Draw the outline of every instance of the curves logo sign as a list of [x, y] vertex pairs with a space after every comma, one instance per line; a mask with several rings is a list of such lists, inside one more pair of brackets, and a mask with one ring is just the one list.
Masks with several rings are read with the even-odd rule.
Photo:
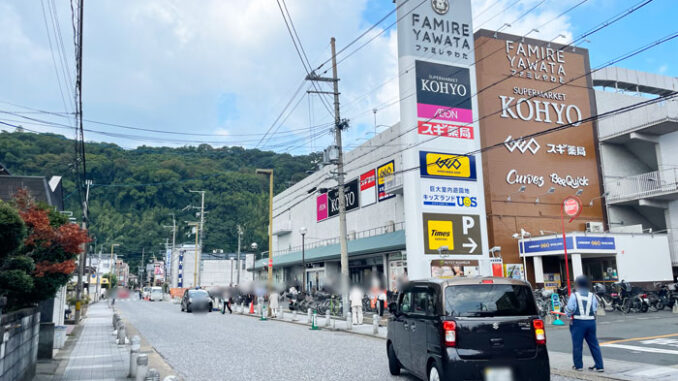
[[476, 181], [477, 177], [476, 174], [475, 157], [463, 155], [422, 151], [420, 151], [420, 173], [422, 177]]

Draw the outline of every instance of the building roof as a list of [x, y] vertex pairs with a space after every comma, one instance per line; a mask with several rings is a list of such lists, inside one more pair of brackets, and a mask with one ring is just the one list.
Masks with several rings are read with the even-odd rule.
[[12, 199], [17, 190], [21, 188], [25, 188], [29, 190], [31, 195], [35, 200], [45, 202], [50, 205], [57, 207], [57, 210], [63, 210], [63, 195], [61, 181], [61, 177], [54, 177], [48, 182], [47, 177], [37, 176], [15, 176], [8, 175], [4, 176], [0, 176], [0, 200], [8, 201]]
[[[348, 253], [350, 257], [367, 254], [392, 251], [405, 249], [405, 230], [399, 230], [394, 232], [353, 240], [348, 241]], [[305, 262], [317, 262], [340, 259], [340, 244], [333, 244], [306, 250], [305, 251]], [[273, 266], [289, 266], [301, 263], [302, 252], [299, 251], [273, 257]], [[264, 258], [255, 262], [255, 269], [264, 268], [267, 264], [268, 259]]]

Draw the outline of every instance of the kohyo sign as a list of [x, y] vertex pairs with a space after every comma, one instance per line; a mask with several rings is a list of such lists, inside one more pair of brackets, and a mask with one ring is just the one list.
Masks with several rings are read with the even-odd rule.
[[[346, 202], [346, 211], [350, 211], [359, 207], [359, 190], [358, 179], [355, 179], [345, 184], [344, 189], [344, 194]], [[329, 213], [328, 212], [329, 218], [333, 216], [338, 215], [339, 211], [339, 198], [338, 196], [339, 192], [337, 187], [327, 192]]]
[[470, 91], [470, 78], [469, 69], [416, 60], [417, 102], [417, 114], [418, 118], [436, 119], [454, 122], [469, 123], [473, 121]]

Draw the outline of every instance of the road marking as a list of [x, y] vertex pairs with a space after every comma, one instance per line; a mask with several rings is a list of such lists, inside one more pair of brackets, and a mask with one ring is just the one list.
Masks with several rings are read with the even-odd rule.
[[614, 348], [625, 349], [633, 351], [648, 352], [652, 353], [671, 354], [678, 355], [678, 351], [674, 350], [670, 350], [648, 347], [644, 347], [627, 345], [619, 344], [607, 344], [606, 347], [610, 347]]
[[652, 339], [669, 337], [678, 336], [678, 333], [674, 333], [672, 334], [659, 335], [655, 336], [643, 337], [632, 338], [617, 340], [610, 341], [599, 344], [601, 345], [607, 345], [625, 342], [635, 341], [648, 340]]

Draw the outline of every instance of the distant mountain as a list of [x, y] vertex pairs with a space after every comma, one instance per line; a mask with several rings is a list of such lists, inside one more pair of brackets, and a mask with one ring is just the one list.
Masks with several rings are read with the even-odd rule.
[[[276, 194], [306, 176], [307, 170], [313, 170], [320, 158], [320, 153], [298, 156], [238, 147], [214, 148], [207, 144], [177, 148], [141, 146], [130, 151], [109, 143], [86, 143], [86, 162], [88, 177], [95, 182], [90, 192], [90, 230], [96, 239], [96, 252], [110, 253], [112, 243], [120, 243], [115, 252], [125, 255], [135, 269], [143, 247], [148, 259], [151, 254], [162, 255], [167, 238], [171, 244], [171, 230], [162, 226], [172, 224], [171, 212], [175, 214], [178, 227], [177, 243], [195, 241], [184, 221], [197, 221], [196, 209], [184, 209], [187, 205], [200, 206], [200, 196], [188, 190], [205, 190], [206, 225], [205, 230], [205, 250], [222, 249], [226, 252], [235, 252], [237, 244], [237, 223], [244, 226], [243, 246], [256, 241], [262, 249], [267, 247], [268, 203], [268, 182], [263, 176], [254, 174], [255, 168], [273, 168]], [[73, 169], [74, 141], [59, 135], [2, 131], [0, 135], [0, 162], [14, 175], [63, 176], [65, 206], [77, 217], [81, 216], [80, 198], [75, 186]]]

